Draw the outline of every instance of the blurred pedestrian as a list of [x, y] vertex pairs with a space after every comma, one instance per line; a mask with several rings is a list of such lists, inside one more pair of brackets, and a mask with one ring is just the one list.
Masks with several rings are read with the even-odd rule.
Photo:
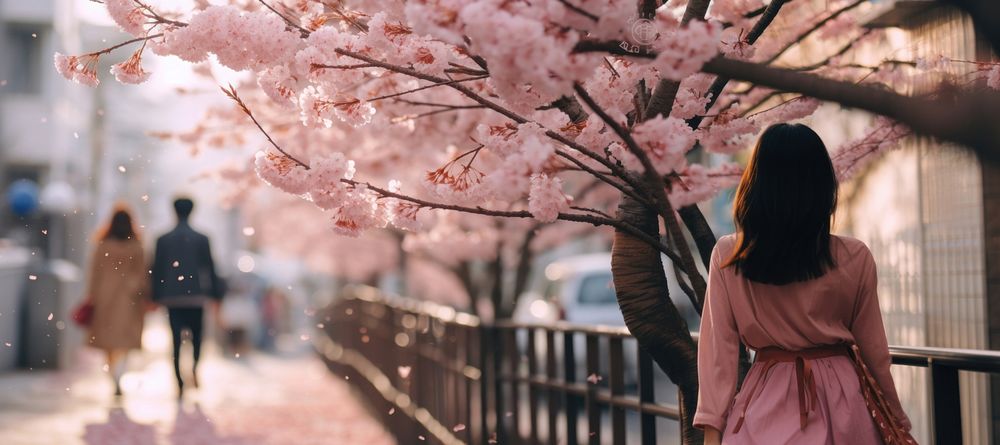
[[216, 273], [208, 237], [194, 230], [189, 224], [189, 219], [194, 207], [193, 201], [187, 198], [179, 198], [173, 203], [178, 222], [175, 228], [158, 239], [152, 269], [153, 300], [167, 308], [173, 343], [173, 362], [179, 397], [183, 396], [184, 382], [180, 367], [180, 353], [182, 342], [182, 335], [185, 331], [190, 335], [193, 357], [190, 381], [195, 388], [199, 387], [197, 368], [200, 358], [203, 329], [204, 308], [208, 306], [215, 311], [217, 302], [225, 294], [224, 283]]
[[116, 397], [121, 395], [120, 380], [125, 370], [127, 351], [140, 348], [144, 316], [146, 311], [149, 282], [142, 245], [130, 212], [124, 205], [118, 205], [105, 228], [97, 233], [91, 259], [85, 299], [93, 309], [87, 338], [90, 345], [106, 352], [107, 370], [113, 379]]

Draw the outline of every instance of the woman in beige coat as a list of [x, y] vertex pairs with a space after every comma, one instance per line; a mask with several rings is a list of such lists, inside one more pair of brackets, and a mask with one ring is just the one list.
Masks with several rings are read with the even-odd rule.
[[87, 338], [89, 345], [105, 351], [107, 359], [107, 369], [114, 381], [116, 397], [121, 395], [120, 380], [125, 368], [125, 356], [130, 349], [140, 348], [144, 317], [148, 301], [149, 280], [142, 245], [136, 232], [130, 212], [120, 205], [115, 211], [107, 227], [98, 234], [95, 247], [91, 258], [86, 298], [93, 304], [94, 311]]

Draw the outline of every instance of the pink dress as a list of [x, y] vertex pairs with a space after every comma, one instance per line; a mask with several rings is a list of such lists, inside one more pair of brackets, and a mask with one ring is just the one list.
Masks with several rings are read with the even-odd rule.
[[[783, 285], [774, 285], [752, 282], [735, 273], [732, 267], [721, 267], [734, 249], [736, 237], [729, 234], [719, 240], [712, 255], [699, 343], [698, 362], [700, 389], [694, 425], [701, 428], [710, 426], [722, 431], [724, 444], [881, 444], [881, 439], [866, 406], [854, 365], [848, 357], [836, 356], [811, 360], [817, 400], [809, 409], [804, 429], [801, 424], [795, 362], [776, 363], [767, 370], [756, 362], [751, 368], [740, 393], [736, 394], [738, 347], [740, 340], [754, 350], [771, 347], [794, 351], [847, 342], [856, 343], [867, 366], [884, 392], [892, 411], [906, 429], [910, 429], [910, 422], [901, 408], [889, 369], [890, 359], [876, 291], [876, 266], [868, 247], [854, 238], [831, 236], [831, 250], [836, 266], [817, 279]], [[745, 409], [745, 418], [737, 433], [732, 431]], [[749, 388], [757, 389], [751, 397]]]

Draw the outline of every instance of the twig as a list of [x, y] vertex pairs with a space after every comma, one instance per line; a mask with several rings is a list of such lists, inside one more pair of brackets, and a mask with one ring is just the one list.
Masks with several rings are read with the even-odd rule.
[[275, 149], [294, 162], [307, 170], [311, 169], [308, 165], [283, 150], [272, 138], [269, 134], [262, 126], [255, 117], [249, 108], [238, 95], [235, 87], [231, 84], [229, 84], [229, 89], [222, 87], [219, 88], [241, 108], [244, 113], [248, 115], [253, 122]]
[[149, 40], [164, 36], [160, 33], [158, 34], [150, 35], [138, 38], [135, 38], [95, 52], [85, 54], [85, 56], [98, 56], [109, 53], [119, 48], [135, 43], [141, 42], [145, 42]]
[[284, 20], [288, 26], [293, 28], [299, 30], [302, 37], [304, 38], [310, 35], [311, 33], [310, 31], [304, 28], [287, 17], [279, 12], [263, 0], [259, 0], [257, 1]]
[[577, 6], [572, 4], [567, 0], [560, 0], [558, 1], [572, 11], [584, 16], [591, 20], [595, 22], [599, 22], [599, 17]]

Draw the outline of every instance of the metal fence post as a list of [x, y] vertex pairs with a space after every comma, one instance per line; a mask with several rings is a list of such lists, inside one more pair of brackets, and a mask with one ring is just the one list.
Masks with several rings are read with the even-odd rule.
[[963, 443], [961, 415], [960, 390], [958, 374], [958, 370], [955, 368], [937, 364], [931, 360], [929, 365], [932, 385], [932, 414], [935, 443], [941, 444], [958, 445]]
[[595, 335], [589, 333], [586, 337], [586, 349], [587, 387], [585, 403], [585, 408], [588, 420], [588, 443], [592, 445], [601, 445], [601, 411], [597, 395], [600, 379], [600, 369], [599, 338]]
[[640, 427], [641, 443], [644, 445], [655, 445], [656, 441], [656, 435], [655, 416], [644, 411], [641, 407], [646, 404], [655, 404], [654, 389], [653, 365], [651, 357], [640, 348], [638, 353], [639, 371], [639, 395], [641, 415], [640, 416]]
[[491, 387], [489, 380], [492, 373], [488, 359], [489, 352], [488, 337], [488, 327], [484, 326], [480, 326], [477, 330], [478, 352], [477, 362], [480, 370], [479, 389], [479, 419], [481, 431], [481, 438], [480, 443], [488, 443], [492, 437], [489, 421], [490, 411], [490, 407], [489, 403], [490, 397]]
[[[621, 338], [613, 337], [609, 339], [609, 352], [610, 358], [609, 381], [610, 390], [612, 399], [623, 396], [624, 392], [624, 358], [623, 341]], [[626, 421], [625, 410], [618, 406], [612, 406], [611, 411], [612, 439], [613, 445], [624, 445], [626, 440]]]
[[[560, 409], [560, 401], [559, 393], [555, 388], [549, 387], [546, 394], [548, 403], [546, 415], [547, 415], [547, 437], [549, 445], [557, 445], [560, 443], [558, 439], [558, 416]], [[558, 380], [557, 360], [555, 335], [555, 331], [548, 329], [545, 331], [546, 341], [546, 381], [551, 382]]]
[[566, 444], [578, 444], [578, 424], [577, 418], [579, 403], [579, 397], [568, 390], [576, 380], [576, 363], [574, 347], [574, 332], [567, 330], [562, 331], [563, 341], [563, 361], [564, 368], [563, 381], [566, 388], [565, 395], [566, 440]]
[[490, 344], [490, 350], [494, 388], [493, 408], [496, 428], [496, 441], [500, 444], [507, 444], [508, 440], [504, 412], [505, 414], [503, 365], [505, 353], [501, 336], [501, 331], [495, 327], [488, 328]]
[[527, 331], [528, 378], [528, 406], [530, 419], [529, 420], [529, 444], [534, 445], [539, 444], [538, 427], [539, 427], [538, 416], [539, 391], [533, 381], [538, 375], [539, 370], [536, 343], [536, 329], [530, 328]]

